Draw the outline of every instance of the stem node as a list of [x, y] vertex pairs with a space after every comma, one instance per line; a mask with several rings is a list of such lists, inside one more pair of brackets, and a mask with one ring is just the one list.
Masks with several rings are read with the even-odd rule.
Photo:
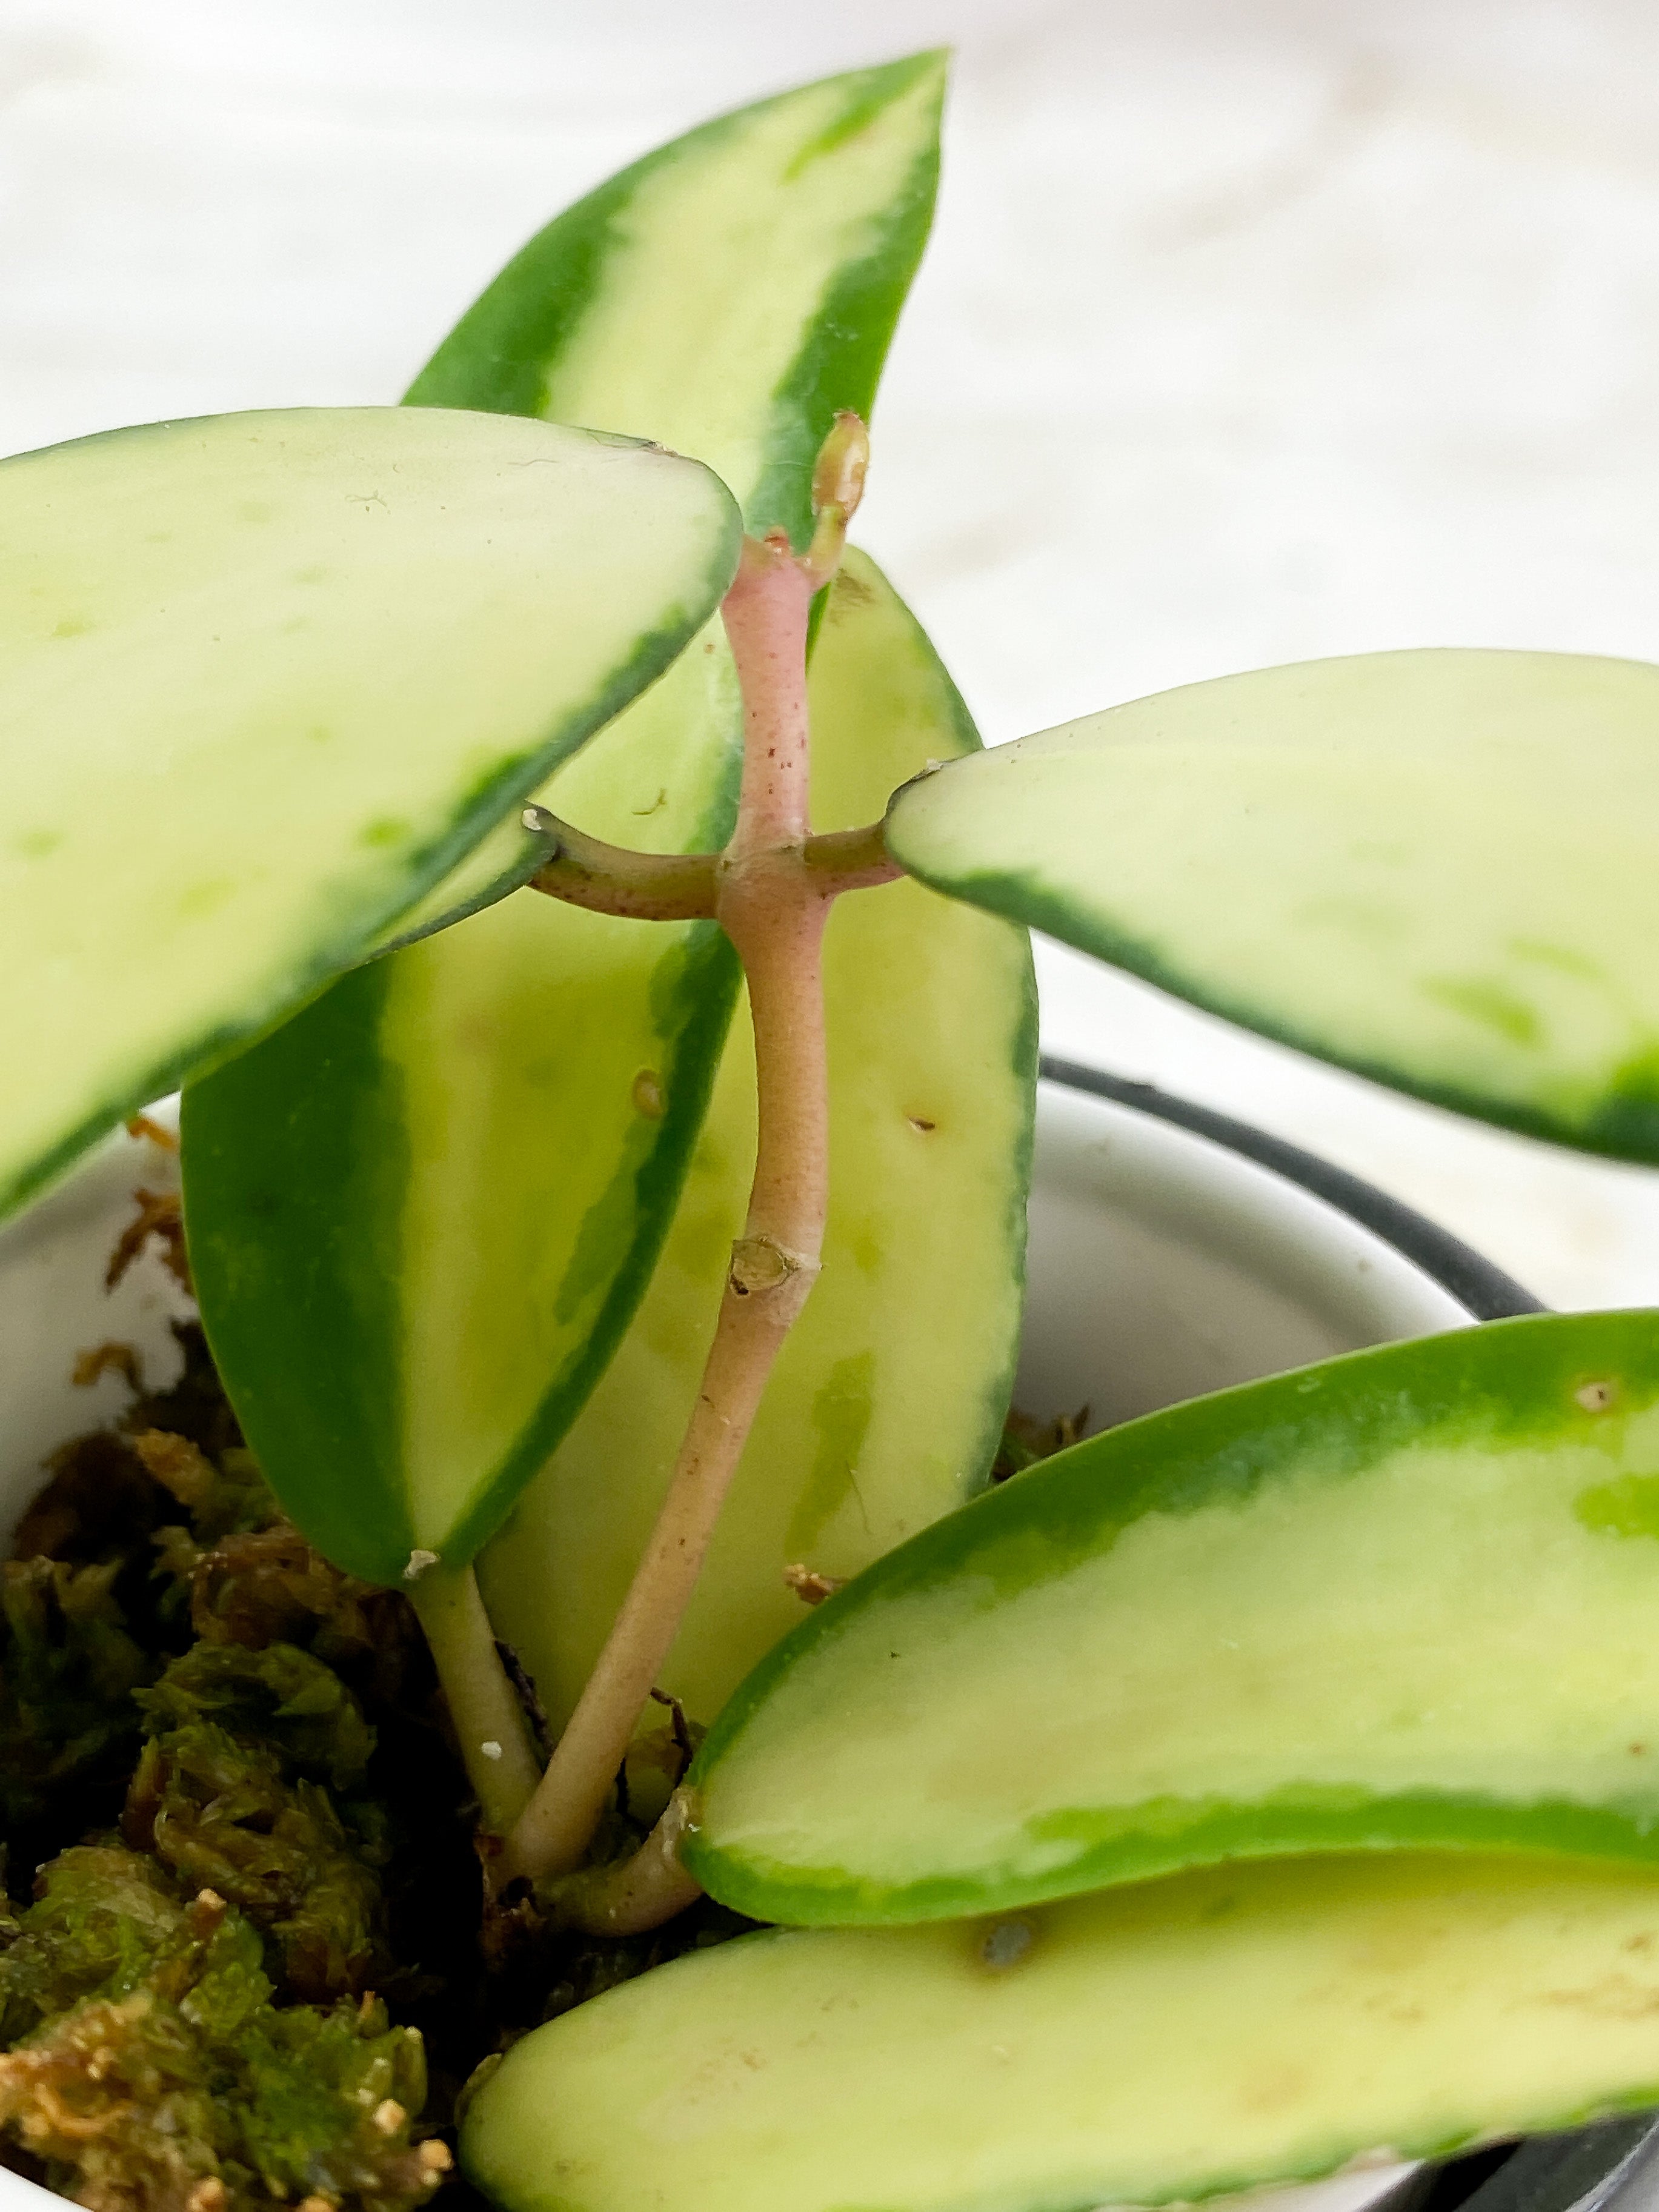
[[816, 1279], [820, 1264], [808, 1255], [788, 1250], [772, 1237], [763, 1235], [739, 1238], [733, 1243], [727, 1280], [732, 1293], [738, 1298], [775, 1291], [802, 1275]]

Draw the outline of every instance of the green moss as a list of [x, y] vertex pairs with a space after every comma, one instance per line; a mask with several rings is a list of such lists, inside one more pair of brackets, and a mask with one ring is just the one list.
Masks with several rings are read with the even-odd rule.
[[130, 1764], [138, 1731], [131, 1693], [153, 1675], [155, 1662], [131, 1637], [113, 1593], [118, 1563], [85, 1565], [40, 1558], [7, 1562], [0, 1569], [0, 1828], [10, 1838], [40, 1828], [54, 1803], [68, 1800], [77, 1810], [118, 1781]]
[[425, 2100], [424, 2057], [418, 2035], [391, 2025], [378, 2002], [277, 2008], [261, 1964], [261, 1938], [249, 1920], [208, 1891], [189, 1903], [145, 1856], [109, 1847], [72, 1850], [43, 1871], [39, 1900], [23, 1914], [0, 1966], [0, 1998], [12, 2046], [0, 2062], [0, 2124], [44, 2169], [46, 2180], [97, 2212], [168, 2212], [191, 2202], [230, 2207], [309, 2194], [358, 2203], [368, 2212], [398, 2212], [428, 2197], [442, 2170], [410, 2142], [410, 2119]]
[[237, 1739], [269, 1746], [299, 1774], [328, 1781], [337, 1790], [362, 1781], [376, 1740], [355, 1698], [332, 1668], [283, 1641], [254, 1650], [237, 1644], [201, 1642], [172, 1663], [152, 1688], [137, 1693], [149, 1733], [164, 1741], [173, 1733], [205, 1720], [216, 1723]]

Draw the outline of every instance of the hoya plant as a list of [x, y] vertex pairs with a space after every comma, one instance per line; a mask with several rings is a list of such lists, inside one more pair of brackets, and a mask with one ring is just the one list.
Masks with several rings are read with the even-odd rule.
[[[877, 375], [932, 215], [943, 60], [927, 55], [810, 86], [703, 126], [606, 183], [536, 237], [463, 319], [397, 408], [257, 414], [131, 428], [1, 462], [0, 695], [5, 705], [0, 1186], [20, 1206], [118, 1119], [179, 1084], [189, 1264], [216, 1366], [262, 1475], [318, 1557], [414, 1607], [466, 1768], [492, 1912], [617, 1938], [670, 1928], [704, 1895], [763, 1927], [644, 1972], [520, 2039], [474, 2085], [460, 2146], [471, 2178], [508, 2211], [967, 2212], [1184, 2199], [1333, 2169], [1382, 2145], [1411, 2156], [1659, 2100], [1659, 1352], [1651, 1315], [1540, 1316], [1359, 1354], [1150, 1415], [992, 1484], [1018, 1328], [1036, 1057], [1030, 926], [1303, 1049], [1470, 1115], [1620, 1158], [1659, 1164], [1658, 671], [1548, 653], [1402, 652], [1254, 672], [1119, 707], [987, 753], [924, 635], [874, 563], [848, 546]], [[437, 2183], [436, 2154], [396, 2184], [292, 2160], [266, 2189], [401, 2203]], [[349, 2090], [400, 2142], [414, 2092], [374, 2100]], [[225, 2204], [219, 2167], [192, 2179], [190, 2212]]]

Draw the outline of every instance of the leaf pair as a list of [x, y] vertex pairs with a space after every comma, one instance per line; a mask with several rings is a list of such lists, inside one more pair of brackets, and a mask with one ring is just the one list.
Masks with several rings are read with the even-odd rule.
[[785, 1638], [727, 1705], [688, 1778], [695, 1824], [681, 1851], [716, 1899], [786, 1924], [678, 1960], [526, 2037], [472, 2100], [461, 2142], [468, 2174], [511, 2212], [608, 2212], [659, 2197], [693, 2208], [876, 2204], [915, 2212], [1183, 2202], [1387, 2158], [1425, 2156], [1653, 2103], [1659, 2092], [1659, 1685], [1650, 1626], [1659, 1599], [1659, 1316], [1536, 1316], [1365, 1352], [1155, 1413], [1056, 1455], [890, 1553]]

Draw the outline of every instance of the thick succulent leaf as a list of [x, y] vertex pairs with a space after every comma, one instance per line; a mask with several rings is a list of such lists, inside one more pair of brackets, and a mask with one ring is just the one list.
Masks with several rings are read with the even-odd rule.
[[[734, 491], [752, 533], [779, 525], [801, 544], [810, 530], [811, 464], [836, 411], [849, 408], [867, 418], [889, 343], [932, 222], [946, 56], [931, 52], [823, 80], [717, 118], [644, 157], [556, 218], [517, 255], [463, 318], [410, 388], [405, 404], [484, 409], [629, 431], [705, 460]], [[534, 869], [537, 847], [509, 822], [401, 925], [399, 938], [483, 903]], [[675, 849], [671, 824], [630, 811], [607, 836], [656, 850]], [[722, 720], [703, 737], [716, 756], [734, 727]], [[724, 633], [713, 629], [715, 655], [725, 659]], [[632, 732], [621, 730], [615, 746], [631, 751]]]
[[18, 1202], [126, 1111], [282, 1016], [350, 961], [508, 809], [672, 659], [720, 594], [735, 560], [736, 517], [724, 489], [705, 470], [638, 444], [498, 418], [386, 409], [236, 415], [120, 431], [0, 462], [8, 535], [0, 559], [0, 725], [7, 732], [0, 820], [0, 930], [8, 948], [0, 1006], [9, 1073], [0, 1097], [0, 1209]]
[[1659, 669], [1613, 659], [1528, 653], [1425, 651], [1364, 656], [1267, 670], [1158, 695], [1024, 740], [900, 794], [890, 823], [893, 848], [924, 881], [1048, 931], [1217, 1012], [1406, 1091], [1501, 1124], [1617, 1157], [1659, 1163], [1659, 967], [1650, 956], [1659, 920]]
[[[714, 924], [658, 927], [589, 915], [526, 891], [442, 933], [355, 970], [270, 1036], [185, 1094], [185, 1187], [193, 1271], [211, 1344], [245, 1431], [289, 1513], [331, 1559], [373, 1582], [395, 1581], [416, 1547], [462, 1565], [495, 1526], [584, 1401], [642, 1289], [700, 1121], [738, 983], [736, 958]], [[631, 788], [616, 761], [574, 763], [568, 781], [625, 816], [629, 797], [672, 822], [707, 820], [708, 787], [680, 754], [690, 718], [720, 709], [721, 667], [695, 647], [632, 709]]]
[[905, 1929], [767, 1931], [684, 1956], [586, 2002], [517, 2043], [471, 2101], [460, 2142], [464, 2171], [505, 2212], [623, 2212], [669, 2203], [683, 2212], [1077, 2212], [1097, 2205], [1186, 2203], [1269, 2183], [1316, 2178], [1363, 2158], [1425, 2156], [1659, 2100], [1659, 1882], [1651, 1873], [1528, 1860], [1389, 1854], [1214, 1869], [994, 1919]]
[[1032, 1469], [875, 1565], [776, 1650], [729, 1705], [699, 1756], [700, 1828], [684, 1855], [716, 1897], [764, 1919], [890, 1923], [998, 1910], [1228, 1857], [1389, 1846], [1502, 1848], [1659, 1862], [1659, 1315], [1533, 1316], [1371, 1351], [1180, 1406], [1108, 1431]]
[[[802, 1615], [783, 1572], [793, 1563], [842, 1578], [958, 1504], [985, 1481], [1007, 1404], [1020, 1311], [1035, 1049], [1035, 1009], [1025, 933], [907, 884], [846, 897], [830, 918], [824, 956], [831, 1087], [831, 1203], [823, 1272], [781, 1357], [687, 1618], [661, 1678], [696, 1719], [709, 1721], [750, 1668]], [[653, 1522], [696, 1395], [752, 1170], [755, 1107], [752, 1045], [746, 1018], [733, 1026], [676, 1220], [640, 1310], [587, 1407], [478, 1565], [490, 1615], [532, 1673], [555, 1727], [562, 1726], [594, 1662]], [[926, 639], [873, 563], [852, 554], [833, 590], [811, 671], [814, 819], [828, 830], [873, 819], [895, 778], [977, 746], [966, 712]]]
[[[459, 1565], [482, 1542], [558, 1439], [601, 1371], [647, 1278], [701, 1120], [738, 984], [735, 957], [712, 924], [645, 927], [520, 896], [359, 972], [188, 1103], [185, 1191], [205, 1318], [234, 1400], [279, 1493], [316, 1541], [362, 1574], [387, 1579], [417, 1547]], [[805, 529], [812, 459], [837, 408], [867, 410], [888, 335], [926, 235], [935, 177], [941, 62], [926, 58], [807, 88], [696, 131], [618, 178], [545, 230], [485, 295], [411, 390], [411, 401], [551, 412], [579, 421], [645, 424], [664, 443], [717, 459], [750, 525]], [[741, 734], [740, 700], [718, 619], [678, 664], [540, 794], [588, 831], [635, 848], [685, 851], [723, 843], [732, 821]], [[535, 854], [514, 824], [389, 934], [401, 938], [521, 877]]]

